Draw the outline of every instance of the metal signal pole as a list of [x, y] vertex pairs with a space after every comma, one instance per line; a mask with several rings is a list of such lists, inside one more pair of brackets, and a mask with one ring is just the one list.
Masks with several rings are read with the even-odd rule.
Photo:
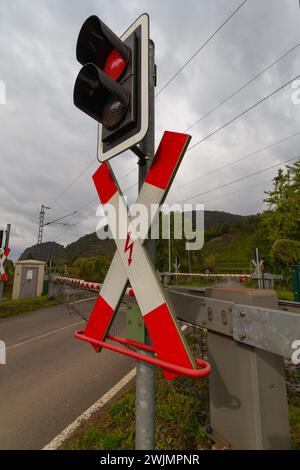
[[260, 262], [259, 251], [257, 247], [256, 249], [256, 259], [257, 273], [259, 277], [258, 278], [258, 288], [261, 289], [262, 289], [261, 271]]
[[[10, 234], [11, 224], [7, 224], [7, 228], [5, 232], [5, 241], [3, 247], [5, 249], [9, 247], [9, 242]], [[4, 285], [4, 281], [1, 281], [0, 279], [0, 304], [2, 301], [3, 297]], [[2, 248], [1, 244], [0, 247], [1, 248]], [[3, 236], [4, 238], [4, 233]], [[2, 241], [3, 243], [3, 240]]]
[[46, 205], [41, 205], [41, 209], [39, 215], [39, 225], [38, 236], [38, 240], [37, 244], [41, 244], [42, 243], [43, 233], [44, 222], [45, 214], [45, 209], [49, 209], [51, 208], [44, 206]]
[[[136, 385], [136, 431], [135, 444], [136, 450], [153, 450], [155, 446], [155, 370], [153, 366], [144, 362], [137, 362]], [[156, 79], [155, 56], [155, 47], [153, 41], [149, 40], [149, 126], [147, 134], [141, 143], [139, 149], [143, 155], [139, 159], [139, 190], [140, 190], [154, 157], [155, 147], [155, 140], [154, 121], [155, 117], [154, 102], [154, 92]], [[146, 242], [146, 248], [153, 262], [155, 261], [155, 240], [148, 239]], [[150, 340], [146, 330], [146, 343], [150, 344]]]

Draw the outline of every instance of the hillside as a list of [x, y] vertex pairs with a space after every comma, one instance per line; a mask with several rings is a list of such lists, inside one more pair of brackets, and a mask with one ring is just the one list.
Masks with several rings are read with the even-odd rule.
[[28, 248], [23, 252], [19, 258], [19, 260], [34, 259], [49, 262], [51, 258], [54, 261], [61, 259], [63, 254], [64, 249], [63, 245], [61, 245], [55, 242], [46, 242], [39, 245], [35, 245]]
[[[249, 266], [257, 243], [256, 236], [256, 230], [259, 216], [235, 216], [231, 219], [227, 216], [222, 220], [222, 213], [217, 213], [214, 220], [220, 221], [225, 220], [225, 222], [217, 225], [213, 223], [209, 227], [209, 216], [205, 226], [204, 239], [204, 247], [200, 250], [188, 252], [185, 247], [186, 241], [175, 239], [171, 236], [171, 270], [175, 270], [174, 264], [176, 255], [179, 259], [181, 272], [189, 272], [190, 268], [195, 272], [203, 272], [208, 268], [211, 272], [226, 273], [241, 273], [245, 271], [249, 271]], [[169, 271], [169, 241], [161, 239], [157, 241], [156, 258], [157, 267], [160, 272]]]
[[[217, 211], [205, 211], [205, 243], [202, 250], [190, 253], [193, 269], [202, 271], [207, 268], [213, 270], [232, 272], [241, 272], [249, 267], [249, 259], [251, 253], [256, 220], [255, 216], [248, 217]], [[35, 245], [25, 250], [19, 259], [38, 259], [48, 262], [52, 259], [54, 264], [71, 264], [79, 258], [85, 258], [101, 256], [111, 259], [115, 251], [115, 245], [113, 240], [100, 240], [95, 233], [90, 233], [65, 247], [55, 242], [47, 242], [40, 245]], [[184, 240], [172, 240], [172, 259], [179, 255], [181, 263], [181, 271], [188, 271], [189, 263]], [[160, 240], [156, 242], [157, 266], [161, 271], [168, 270], [168, 240]], [[193, 217], [193, 213], [188, 213], [189, 217]]]
[[250, 261], [253, 256], [255, 245], [255, 238], [254, 234], [251, 230], [244, 232], [238, 229], [236, 233], [225, 233], [220, 236], [211, 239], [205, 243], [201, 253], [202, 257], [201, 270], [208, 268], [213, 272], [224, 273], [240, 273], [245, 271], [249, 272]]
[[108, 239], [104, 240], [100, 240], [95, 232], [84, 236], [80, 238], [76, 241], [66, 246], [63, 253], [63, 256], [66, 263], [71, 262], [78, 258], [85, 257], [90, 257], [97, 256], [101, 255], [111, 259], [115, 251], [115, 244], [113, 240]]
[[[225, 212], [221, 211], [211, 211], [205, 210], [204, 215], [204, 225], [206, 230], [212, 227], [220, 226], [225, 224], [229, 224], [229, 225], [238, 223], [244, 219], [245, 219], [245, 216], [238, 215]], [[185, 216], [192, 217], [194, 221], [195, 215], [195, 211], [191, 212], [185, 212]], [[201, 228], [200, 226], [196, 228]]]
[[113, 240], [99, 240], [96, 233], [91, 233], [80, 238], [76, 241], [64, 247], [55, 242], [47, 242], [27, 248], [22, 254], [19, 259], [21, 260], [32, 259], [36, 259], [49, 262], [51, 258], [54, 264], [66, 264], [71, 263], [75, 260], [82, 257], [91, 257], [101, 255], [111, 258], [115, 250], [115, 245]]

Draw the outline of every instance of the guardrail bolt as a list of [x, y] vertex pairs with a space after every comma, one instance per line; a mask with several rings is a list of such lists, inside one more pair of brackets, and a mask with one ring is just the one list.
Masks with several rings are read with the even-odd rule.
[[227, 317], [225, 309], [224, 311], [223, 309], [221, 314], [222, 318], [222, 322], [224, 326], [225, 325], [227, 324]]
[[246, 316], [246, 312], [243, 310], [240, 311], [240, 316], [242, 317]]

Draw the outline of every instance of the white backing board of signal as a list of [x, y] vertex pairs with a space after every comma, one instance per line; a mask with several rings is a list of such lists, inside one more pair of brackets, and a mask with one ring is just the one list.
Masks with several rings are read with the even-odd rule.
[[148, 130], [149, 124], [149, 16], [145, 13], [139, 17], [121, 37], [124, 42], [137, 28], [141, 27], [141, 49], [140, 53], [141, 67], [141, 79], [140, 83], [141, 87], [141, 126], [138, 132], [122, 142], [110, 150], [104, 151], [102, 139], [102, 125], [99, 123], [98, 134], [98, 160], [102, 162], [106, 161], [136, 145], [143, 140]]

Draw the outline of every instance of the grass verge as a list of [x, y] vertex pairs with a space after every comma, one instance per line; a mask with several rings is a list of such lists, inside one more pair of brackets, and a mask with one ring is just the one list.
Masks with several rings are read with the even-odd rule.
[[[178, 379], [171, 382], [166, 382], [161, 372], [157, 371], [156, 406], [156, 450], [166, 449], [175, 450], [189, 449], [188, 450], [210, 449], [212, 444], [204, 431], [208, 407], [208, 379], [196, 380], [186, 378], [184, 383]], [[131, 384], [121, 397], [94, 416], [90, 421], [82, 426], [70, 440], [66, 442], [64, 449], [73, 450], [83, 449], [88, 450], [129, 450], [135, 448], [135, 386]]]
[[[208, 379], [177, 379], [171, 382], [166, 382], [160, 370], [157, 373], [156, 402], [156, 425], [155, 434], [156, 450], [190, 450], [211, 449], [213, 444], [205, 430], [209, 420]], [[118, 398], [94, 415], [88, 422], [83, 424], [65, 444], [62, 450], [131, 450], [135, 448], [135, 385], [131, 384]], [[298, 377], [299, 371], [295, 372], [287, 369], [289, 414], [292, 443], [291, 448], [295, 450], [300, 450], [300, 395], [290, 386]]]
[[59, 302], [55, 300], [49, 300], [47, 295], [39, 297], [24, 299], [8, 300], [4, 300], [0, 305], [0, 319], [9, 317], [43, 308], [55, 305], [57, 305]]

